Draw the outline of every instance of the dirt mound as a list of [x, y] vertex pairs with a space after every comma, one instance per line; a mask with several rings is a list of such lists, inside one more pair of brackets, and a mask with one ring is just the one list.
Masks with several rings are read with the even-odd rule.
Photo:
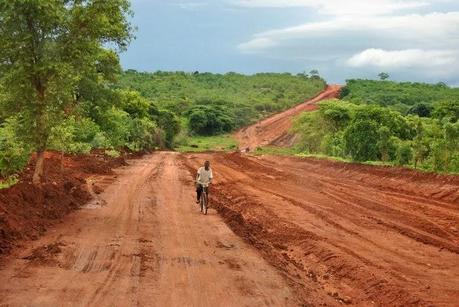
[[93, 174], [107, 175], [112, 173], [112, 168], [126, 164], [124, 158], [111, 158], [97, 152], [87, 156], [66, 156], [63, 161], [63, 168], [61, 172], [61, 163], [60, 154], [53, 152], [47, 152], [45, 156], [45, 181], [39, 188], [31, 183], [35, 160], [33, 156], [29, 165], [20, 177], [20, 182], [11, 188], [0, 190], [0, 255], [6, 254], [22, 240], [35, 240], [44, 233], [48, 227], [70, 212], [78, 208], [90, 200], [91, 196], [88, 190], [85, 179]]
[[295, 140], [295, 135], [289, 134], [289, 130], [292, 124], [292, 118], [301, 113], [307, 111], [312, 111], [317, 109], [317, 102], [327, 99], [338, 98], [341, 87], [340, 85], [329, 85], [324, 91], [315, 97], [305, 102], [283, 112], [276, 114], [248, 127], [243, 128], [237, 132], [235, 136], [239, 143], [239, 148], [244, 151], [247, 147], [251, 151], [255, 150], [256, 147], [269, 145], [284, 146], [292, 146]]

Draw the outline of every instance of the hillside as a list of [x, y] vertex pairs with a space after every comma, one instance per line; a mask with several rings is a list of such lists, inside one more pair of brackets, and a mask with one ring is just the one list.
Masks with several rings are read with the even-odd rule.
[[231, 131], [265, 117], [270, 114], [284, 110], [310, 98], [316, 95], [325, 88], [325, 81], [317, 76], [311, 77], [300, 75], [269, 73], [262, 73], [251, 75], [244, 75], [235, 73], [219, 74], [206, 73], [166, 72], [145, 73], [128, 70], [121, 77], [118, 86], [123, 89], [135, 90], [158, 107], [172, 112], [181, 119], [183, 128], [193, 134], [204, 135], [214, 135]]
[[355, 103], [376, 104], [382, 106], [386, 106], [403, 113], [416, 113], [416, 105], [419, 110], [420, 105], [424, 106], [428, 109], [432, 110], [437, 103], [444, 102], [449, 102], [454, 101], [459, 103], [459, 88], [452, 88], [443, 83], [433, 84], [414, 82], [405, 82], [383, 81], [355, 79], [347, 80], [347, 81], [341, 92], [340, 98]]

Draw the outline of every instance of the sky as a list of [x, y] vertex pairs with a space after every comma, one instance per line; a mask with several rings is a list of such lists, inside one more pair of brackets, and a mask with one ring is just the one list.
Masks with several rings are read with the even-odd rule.
[[459, 0], [171, 0], [131, 0], [134, 17], [131, 23], [137, 27], [134, 40], [127, 51], [121, 54], [121, 62], [124, 69], [135, 69], [141, 71], [194, 71], [219, 73], [234, 72], [249, 74], [260, 72], [282, 72], [299, 73], [317, 69], [329, 83], [343, 83], [347, 78], [377, 78], [377, 74], [383, 71], [389, 73], [393, 81], [445, 82], [453, 86], [459, 86]]

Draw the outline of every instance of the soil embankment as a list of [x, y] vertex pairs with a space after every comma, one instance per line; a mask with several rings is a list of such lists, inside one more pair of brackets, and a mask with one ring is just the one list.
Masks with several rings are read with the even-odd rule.
[[86, 184], [90, 176], [112, 175], [112, 168], [120, 166], [125, 164], [124, 158], [111, 158], [99, 153], [94, 153], [87, 156], [66, 156], [63, 160], [63, 166], [61, 170], [61, 158], [59, 153], [47, 152], [45, 158], [45, 181], [41, 187], [34, 186], [31, 182], [34, 164], [33, 160], [20, 177], [19, 183], [11, 188], [0, 190], [0, 256], [8, 254], [16, 246], [28, 240], [35, 240], [45, 233], [47, 228], [59, 221], [67, 214], [87, 203], [93, 195], [99, 192], [100, 187]]

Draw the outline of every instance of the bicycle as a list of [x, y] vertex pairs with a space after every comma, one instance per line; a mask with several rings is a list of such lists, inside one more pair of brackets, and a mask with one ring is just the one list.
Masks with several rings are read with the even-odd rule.
[[207, 215], [208, 205], [208, 187], [202, 187], [202, 190], [200, 200], [200, 206], [201, 212], [205, 215]]

